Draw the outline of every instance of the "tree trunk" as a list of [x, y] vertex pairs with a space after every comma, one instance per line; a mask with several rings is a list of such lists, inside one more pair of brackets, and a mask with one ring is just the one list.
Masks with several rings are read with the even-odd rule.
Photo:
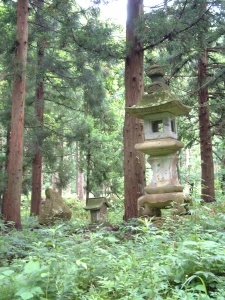
[[[140, 120], [126, 113], [125, 115], [124, 130], [123, 134], [124, 136], [124, 182], [125, 204], [125, 210], [124, 219], [127, 220], [131, 218], [137, 217], [138, 213], [137, 204], [137, 200], [143, 193], [145, 182], [145, 163], [144, 154], [135, 150], [134, 147], [136, 143], [143, 142], [143, 125]], [[127, 46], [129, 47], [125, 63], [125, 89], [126, 107], [129, 107], [137, 103], [137, 101], [143, 96], [143, 53], [142, 48], [135, 35], [134, 29], [135, 25], [134, 22], [143, 12], [143, 0], [128, 0], [127, 7], [126, 39]]]
[[[39, 125], [38, 124], [39, 129], [37, 133], [36, 152], [32, 162], [32, 189], [31, 202], [30, 215], [38, 215], [40, 206], [42, 186], [42, 149], [41, 151], [42, 143], [43, 117], [44, 107], [44, 56], [45, 42], [45, 38], [42, 37], [37, 40], [37, 69], [36, 92], [35, 107], [35, 111]], [[37, 8], [36, 19], [36, 23], [39, 25], [43, 25], [42, 23], [41, 10], [43, 6], [44, 2], [41, 0], [36, 0], [35, 4]]]
[[56, 173], [53, 173], [51, 179], [51, 187], [53, 191], [56, 191], [57, 189], [57, 178]]
[[76, 177], [75, 175], [76, 182], [75, 183], [76, 193], [79, 199], [78, 193], [79, 179], [79, 146], [78, 142], [76, 142], [75, 147], [75, 169], [76, 167], [75, 172]]
[[57, 191], [62, 198], [63, 190], [63, 186], [62, 184], [63, 180], [61, 172], [62, 167], [63, 169], [64, 155], [64, 148], [63, 141], [60, 145], [61, 150], [60, 153], [61, 151], [60, 160], [60, 168], [58, 172], [57, 190]]
[[28, 0], [18, 0], [17, 9], [17, 33], [15, 57], [15, 72], [12, 96], [11, 128], [9, 147], [9, 159], [7, 169], [7, 176], [8, 174], [3, 210], [3, 216], [6, 222], [13, 222], [15, 227], [20, 230], [21, 226], [21, 221], [20, 208], [22, 184], [22, 174], [23, 152], [23, 141], [24, 119], [24, 105], [25, 95], [26, 73], [27, 54], [28, 42]]
[[[10, 128], [11, 127], [7, 126], [6, 143], [6, 149], [5, 158], [4, 173], [8, 174], [7, 173], [8, 167], [9, 155], [9, 151], [10, 135]], [[1, 215], [3, 215], [4, 207], [4, 202], [6, 198], [6, 187], [4, 187], [2, 192], [1, 207]]]
[[[1, 181], [0, 183], [0, 215], [2, 215], [3, 201], [3, 197], [4, 189]], [[4, 176], [3, 174], [5, 173], [5, 169], [3, 161], [1, 161], [0, 164], [0, 172], [2, 181], [4, 182], [3, 180]], [[3, 134], [0, 130], [0, 132], [2, 136], [0, 138], [0, 148], [1, 156], [3, 156], [3, 144], [2, 140]]]
[[80, 143], [76, 142], [76, 151], [75, 155], [76, 167], [76, 193], [78, 197], [79, 200], [83, 200], [84, 198], [84, 174], [79, 168], [79, 144]]
[[78, 181], [77, 192], [78, 198], [79, 200], [83, 200], [84, 198], [84, 174], [83, 172], [79, 172], [78, 177]]
[[222, 194], [225, 195], [225, 155], [223, 155], [221, 163], [221, 167], [223, 174], [222, 172], [221, 185]]
[[207, 49], [204, 52], [204, 57], [198, 61], [198, 69], [199, 91], [198, 95], [199, 109], [199, 129], [200, 139], [201, 161], [201, 180], [202, 186], [201, 190], [202, 198], [204, 202], [211, 202], [215, 201], [214, 175], [214, 169], [213, 156], [211, 135], [210, 124], [209, 110], [208, 103], [208, 86], [206, 85], [207, 73], [206, 75], [207, 69]]
[[90, 134], [88, 138], [89, 139], [88, 141], [86, 159], [86, 206], [88, 203], [89, 198], [90, 194], [90, 181], [91, 165], [91, 151], [90, 138]]

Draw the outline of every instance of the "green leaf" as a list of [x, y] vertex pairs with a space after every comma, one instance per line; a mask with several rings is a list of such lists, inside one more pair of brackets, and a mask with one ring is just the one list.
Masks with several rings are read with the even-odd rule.
[[82, 260], [77, 260], [76, 263], [79, 267], [80, 266], [86, 270], [88, 269], [86, 268], [88, 268], [86, 263], [81, 261]]
[[195, 286], [194, 289], [200, 291], [205, 292], [205, 287], [201, 284], [199, 284]]
[[49, 277], [49, 273], [47, 272], [43, 272], [45, 273], [41, 273], [40, 276], [40, 277], [44, 278], [45, 277]]
[[22, 290], [19, 290], [16, 294], [16, 295], [21, 297], [23, 300], [32, 299], [34, 295], [32, 295], [34, 294], [28, 291], [21, 291], [24, 290], [25, 289], [22, 289]]
[[21, 297], [23, 300], [32, 299], [33, 299], [34, 295], [43, 295], [44, 293], [40, 287], [37, 286], [32, 288], [28, 287], [23, 287], [19, 289], [19, 290], [16, 294], [16, 295]]
[[45, 293], [42, 291], [42, 289], [38, 286], [34, 287], [31, 289], [31, 291], [32, 293], [36, 295], [41, 295]]
[[113, 236], [107, 236], [109, 237], [105, 237], [104, 239], [112, 243], [114, 243], [118, 242], [118, 239]]
[[24, 270], [25, 273], [32, 273], [40, 269], [40, 262], [38, 261], [34, 261], [32, 260], [30, 261], [25, 265]]
[[15, 272], [12, 270], [5, 270], [7, 271], [3, 271], [2, 274], [6, 276], [9, 276]]

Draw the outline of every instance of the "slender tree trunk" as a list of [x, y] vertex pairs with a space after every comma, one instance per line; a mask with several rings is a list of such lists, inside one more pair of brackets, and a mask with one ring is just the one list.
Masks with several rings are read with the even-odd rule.
[[[40, 206], [42, 186], [42, 149], [41, 151], [42, 143], [43, 118], [44, 108], [44, 56], [45, 42], [45, 38], [41, 37], [42, 38], [38, 38], [37, 45], [37, 66], [38, 70], [37, 72], [36, 89], [35, 110], [38, 122], [39, 122], [39, 131], [37, 135], [36, 152], [33, 159], [32, 164], [32, 189], [31, 202], [30, 215], [38, 215]], [[44, 2], [41, 0], [36, 0], [35, 4], [37, 8], [36, 19], [37, 24], [44, 25], [41, 24], [42, 18], [41, 16], [42, 14], [41, 10], [43, 6]]]
[[221, 182], [221, 186], [222, 194], [225, 195], [225, 155], [223, 155], [221, 163], [221, 168], [223, 172], [222, 175]]
[[56, 191], [57, 189], [57, 178], [56, 173], [53, 173], [52, 175], [51, 182], [51, 186], [53, 191]]
[[6, 222], [13, 222], [17, 229], [21, 229], [21, 221], [20, 208], [22, 185], [22, 174], [23, 152], [23, 141], [24, 119], [24, 104], [25, 96], [26, 74], [27, 53], [28, 43], [28, 0], [18, 0], [17, 7], [17, 33], [15, 57], [15, 73], [12, 96], [11, 126], [9, 148], [9, 157], [7, 169], [7, 176], [8, 174], [3, 210], [3, 216]]
[[76, 167], [76, 193], [78, 197], [79, 200], [83, 200], [84, 198], [84, 174], [79, 168], [79, 144], [80, 143], [76, 142], [76, 151], [75, 155]]
[[[124, 219], [127, 220], [131, 218], [137, 217], [138, 213], [137, 204], [137, 199], [143, 194], [145, 183], [145, 163], [144, 154], [134, 149], [135, 144], [143, 141], [143, 126], [140, 120], [126, 113], [125, 115], [124, 130], [124, 182], [125, 204], [125, 210]], [[128, 48], [128, 53], [126, 57], [125, 66], [125, 89], [126, 107], [136, 104], [143, 94], [143, 53], [142, 48], [135, 35], [134, 29], [135, 21], [143, 12], [143, 0], [128, 0], [127, 5], [126, 43]]]
[[[62, 181], [61, 172], [58, 172], [58, 183], [57, 190], [60, 196], [62, 196], [63, 192]], [[62, 142], [61, 147], [62, 151], [62, 155], [60, 157], [60, 170], [63, 166], [64, 156], [64, 147]]]
[[75, 147], [75, 167], [76, 167], [75, 171], [76, 177], [75, 175], [76, 181], [75, 185], [76, 189], [76, 193], [79, 199], [78, 193], [79, 179], [79, 146], [78, 142], [76, 142]]
[[62, 140], [61, 143], [59, 145], [60, 157], [58, 174], [57, 178], [58, 176], [57, 185], [57, 190], [60, 196], [62, 196], [63, 192], [63, 183], [62, 185], [63, 180], [61, 171], [63, 167], [64, 161], [64, 144]]
[[90, 140], [90, 136], [89, 134], [89, 139], [87, 147], [87, 150], [86, 165], [87, 163], [86, 168], [86, 206], [87, 204], [89, 199], [90, 189], [90, 180], [91, 164], [91, 149]]
[[[0, 184], [1, 184], [0, 187], [0, 215], [2, 215], [3, 201], [3, 197], [4, 189], [2, 185], [2, 181]], [[3, 178], [4, 175], [3, 175], [5, 172], [4, 163], [2, 160], [2, 163], [0, 165], [0, 171], [1, 177], [3, 180], [4, 176]], [[2, 157], [3, 155], [3, 147], [2, 136], [0, 136], [0, 151]], [[1, 130], [0, 131], [1, 135], [3, 134]]]
[[199, 91], [198, 95], [199, 109], [199, 129], [200, 139], [201, 161], [201, 173], [202, 187], [201, 191], [202, 195], [203, 202], [211, 202], [215, 201], [214, 173], [213, 153], [212, 148], [212, 140], [210, 126], [210, 121], [208, 101], [208, 86], [206, 85], [207, 73], [206, 75], [207, 69], [207, 50], [204, 50], [204, 56], [198, 62], [198, 69]]
[[[8, 167], [9, 155], [9, 151], [10, 135], [10, 127], [8, 126], [7, 125], [6, 141], [6, 146], [5, 161], [4, 172], [7, 173]], [[3, 216], [4, 208], [4, 202], [6, 198], [6, 186], [3, 190], [2, 200], [1, 207], [1, 213]]]
[[79, 172], [78, 177], [78, 182], [77, 193], [79, 200], [83, 200], [84, 198], [84, 174], [83, 172]]
[[62, 197], [63, 191], [62, 187], [60, 185], [57, 190], [59, 195]]

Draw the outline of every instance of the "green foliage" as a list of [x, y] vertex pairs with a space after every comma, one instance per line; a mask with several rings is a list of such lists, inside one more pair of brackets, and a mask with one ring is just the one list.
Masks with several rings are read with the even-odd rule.
[[48, 300], [67, 299], [75, 300], [86, 299], [112, 300], [123, 299], [158, 300], [165, 299], [169, 300], [188, 299], [215, 299], [220, 300], [224, 299], [225, 281], [225, 259], [224, 250], [225, 242], [224, 233], [225, 208], [223, 202], [207, 206], [201, 206], [197, 204], [191, 215], [187, 217], [166, 217], [160, 226], [146, 219], [139, 219], [93, 229], [86, 224], [76, 221], [76, 213], [83, 209], [77, 202], [72, 199], [70, 201], [75, 213], [74, 220], [63, 223], [59, 223], [52, 227], [43, 227], [35, 225], [34, 218], [27, 219], [22, 232], [13, 231], [6, 233], [3, 224], [2, 229], [0, 251], [1, 256], [0, 277], [1, 300], [38, 299]]
[[[225, 20], [224, 1], [219, 0], [213, 1], [198, 0], [196, 1], [164, 1], [162, 5], [146, 12], [144, 16], [137, 23], [137, 33], [146, 51], [146, 60], [148, 64], [158, 63], [164, 67], [166, 71], [166, 79], [170, 85], [171, 90], [176, 94], [183, 103], [193, 107], [188, 116], [179, 122], [179, 130], [181, 138], [185, 141], [185, 145], [191, 146], [198, 143], [198, 109], [197, 99], [199, 90], [197, 67], [197, 61], [203, 57], [204, 50], [208, 50], [207, 73], [207, 77], [205, 84], [209, 89], [209, 98], [208, 103], [210, 112], [210, 116], [212, 139], [216, 136], [223, 140], [224, 136], [222, 121], [224, 113], [224, 91], [222, 87], [224, 80], [224, 59], [221, 50], [224, 46], [224, 36], [221, 30], [225, 24]], [[219, 147], [215, 147], [215, 152], [219, 151]], [[192, 128], [188, 127], [191, 123]]]
[[[28, 195], [31, 190], [31, 166], [34, 155], [38, 150], [42, 152], [43, 158], [44, 188], [50, 185], [52, 173], [57, 179], [58, 188], [65, 188], [69, 183], [75, 190], [75, 173], [79, 168], [79, 162], [75, 162], [75, 143], [80, 142], [85, 147], [89, 130], [96, 126], [99, 139], [108, 144], [103, 146], [103, 151], [112, 140], [119, 139], [118, 149], [121, 148], [121, 129], [122, 119], [117, 117], [122, 106], [122, 98], [123, 88], [118, 94], [118, 89], [122, 87], [122, 65], [118, 67], [117, 63], [118, 57], [122, 56], [124, 44], [114, 38], [115, 33], [121, 29], [117, 26], [101, 20], [98, 7], [91, 5], [85, 9], [81, 7], [74, 1], [67, 0], [62, 3], [56, 0], [49, 3], [43, 3], [40, 10], [37, 3], [31, 1], [29, 13], [29, 45], [27, 73], [24, 143], [23, 175], [23, 193]], [[1, 98], [0, 106], [1, 126], [1, 149], [0, 157], [1, 179], [0, 194], [4, 190], [5, 180], [5, 167], [7, 140], [7, 131], [10, 119], [10, 111], [11, 87], [13, 71], [13, 58], [15, 47], [16, 2], [12, 1], [3, 1], [0, 6], [0, 23], [3, 35], [0, 44], [1, 64], [0, 68], [1, 76], [0, 94]], [[107, 170], [102, 171], [107, 162], [102, 160], [102, 165], [98, 164], [99, 158], [95, 155], [94, 167], [98, 176], [94, 172], [90, 174], [95, 190], [99, 190], [105, 180], [105, 173], [108, 183], [112, 178], [116, 191], [121, 190], [121, 159], [111, 157], [109, 164], [119, 166], [112, 172], [107, 165]], [[43, 124], [37, 118], [35, 111], [35, 105], [37, 82], [43, 78], [44, 84], [44, 119]], [[121, 104], [115, 108], [108, 101]], [[98, 155], [102, 155], [101, 148], [98, 146]], [[112, 63], [116, 64], [115, 73], [112, 67]], [[86, 173], [85, 165], [82, 172]], [[109, 131], [113, 131], [111, 138]], [[118, 77], [118, 68], [121, 73]], [[81, 155], [86, 156], [85, 151]], [[37, 62], [41, 59], [42, 63]]]

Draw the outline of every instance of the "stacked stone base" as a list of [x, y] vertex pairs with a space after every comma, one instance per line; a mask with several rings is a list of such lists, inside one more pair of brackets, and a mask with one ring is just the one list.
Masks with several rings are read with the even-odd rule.
[[139, 198], [138, 201], [139, 212], [139, 216], [159, 216], [161, 215], [160, 210], [162, 209], [171, 208], [173, 214], [181, 214], [185, 212], [186, 211], [184, 206], [185, 200], [185, 195], [181, 192], [171, 192], [173, 193], [152, 194], [146, 194]]

